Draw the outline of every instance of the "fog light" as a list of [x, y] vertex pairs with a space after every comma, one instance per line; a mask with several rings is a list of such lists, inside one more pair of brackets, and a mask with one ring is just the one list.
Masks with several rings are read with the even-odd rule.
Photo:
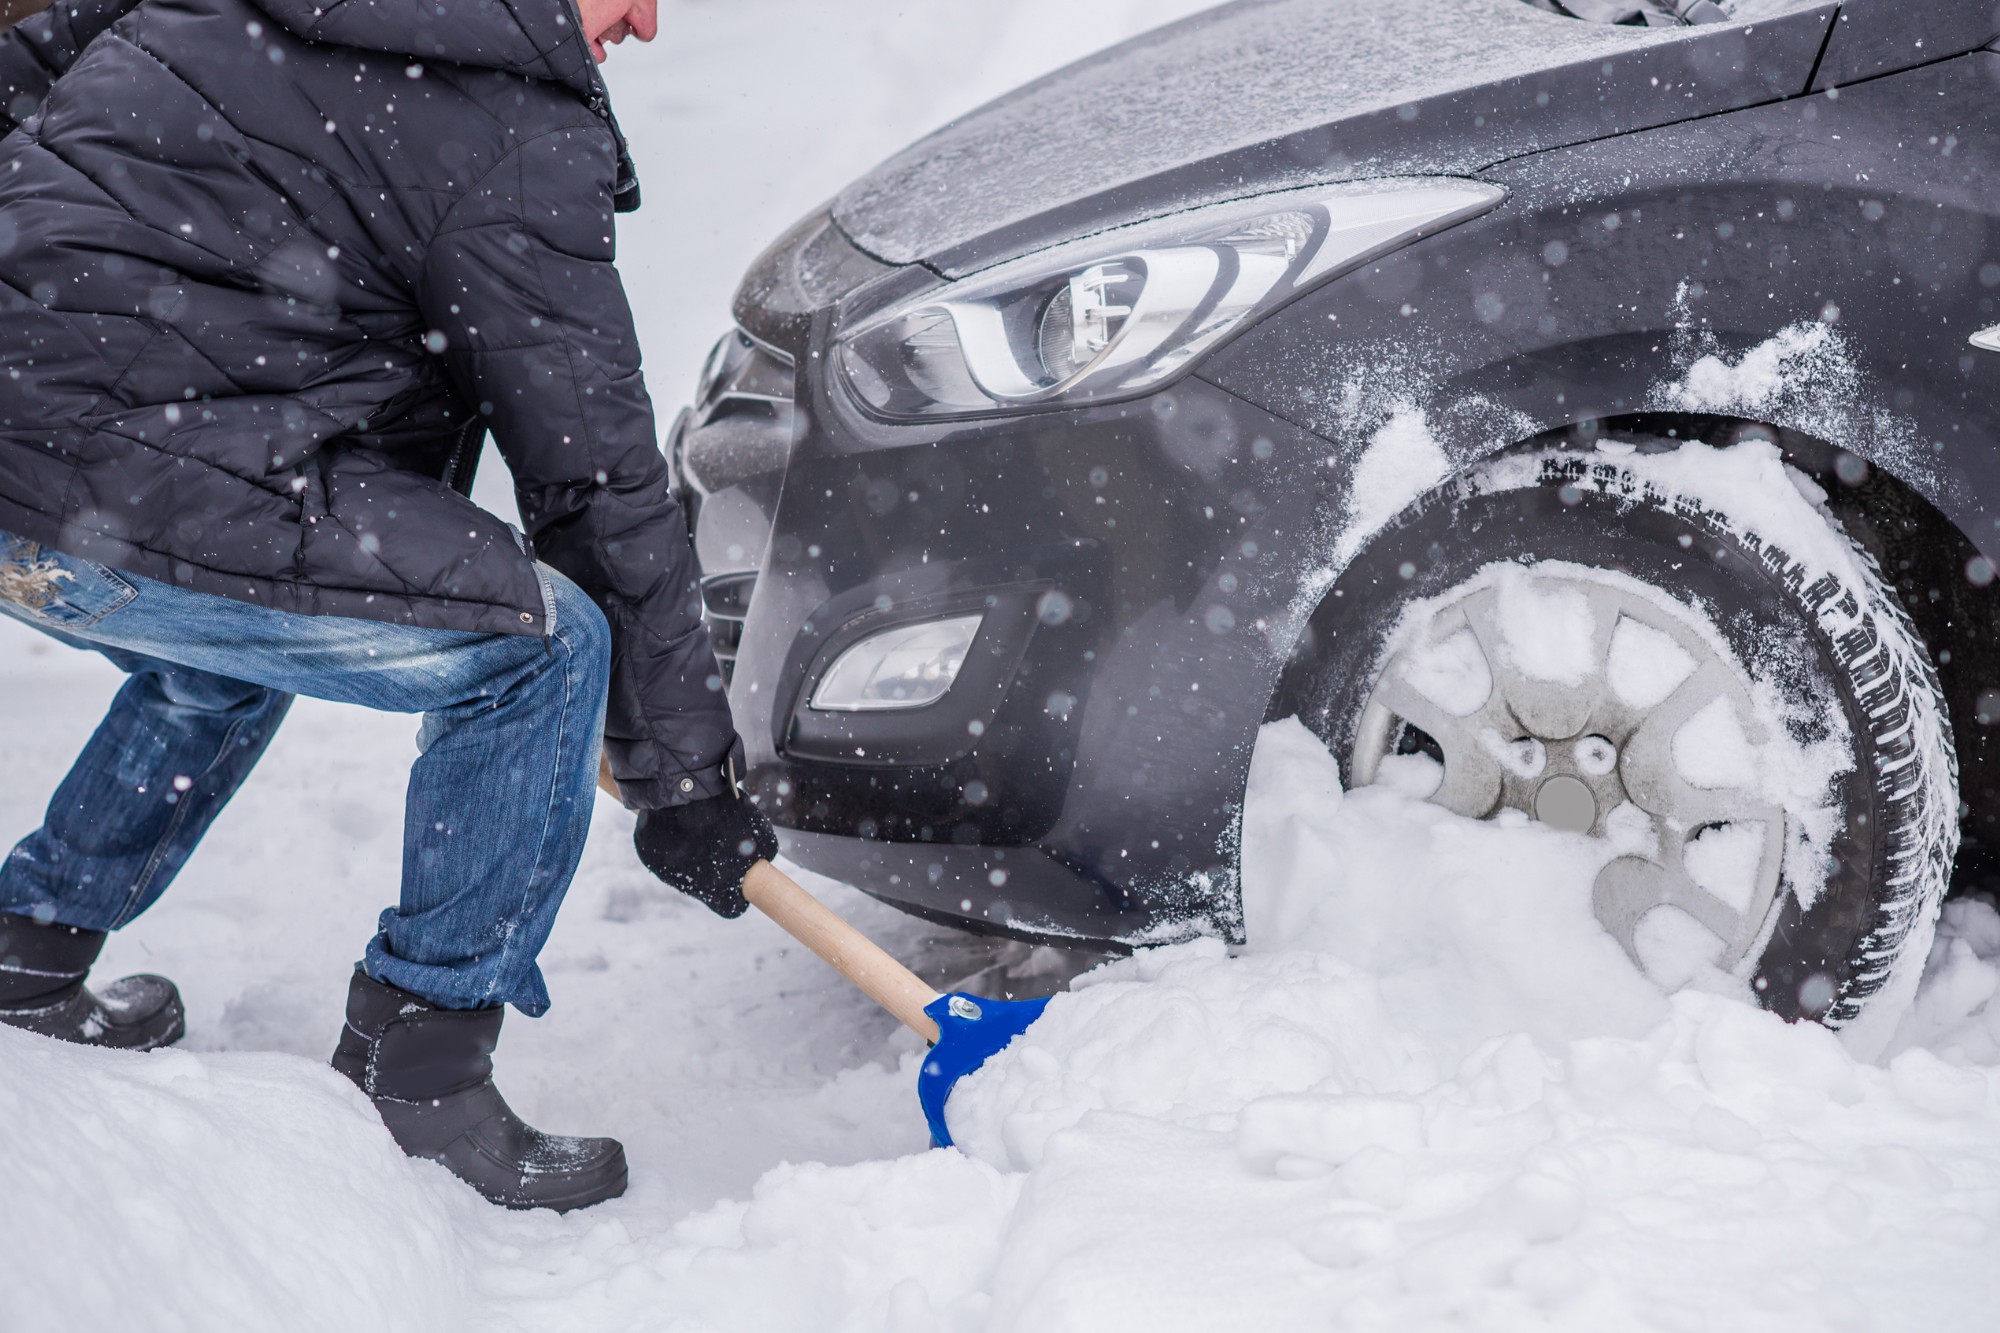
[[846, 649], [825, 673], [811, 699], [811, 707], [825, 711], [871, 711], [916, 708], [936, 702], [950, 689], [978, 632], [982, 617], [974, 615], [889, 628]]

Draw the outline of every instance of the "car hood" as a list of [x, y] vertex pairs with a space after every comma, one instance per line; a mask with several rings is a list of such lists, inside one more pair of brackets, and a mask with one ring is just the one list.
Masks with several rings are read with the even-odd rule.
[[926, 262], [948, 275], [963, 274], [1063, 238], [1127, 220], [1276, 188], [1387, 175], [1467, 173], [1509, 157], [1803, 92], [1837, 6], [1831, 3], [1759, 23], [1666, 28], [1599, 26], [1533, 8], [1519, 0], [1239, 0], [1118, 45], [1017, 90], [924, 138], [848, 188], [832, 205], [837, 224], [864, 251], [888, 263]]

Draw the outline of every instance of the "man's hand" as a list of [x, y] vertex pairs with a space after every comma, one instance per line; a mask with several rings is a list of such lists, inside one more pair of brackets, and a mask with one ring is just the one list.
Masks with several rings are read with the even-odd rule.
[[778, 838], [767, 816], [747, 799], [727, 795], [678, 806], [640, 811], [634, 843], [642, 863], [666, 884], [699, 900], [724, 918], [739, 918], [749, 907], [741, 889], [744, 876], [757, 859], [773, 860], [778, 853]]

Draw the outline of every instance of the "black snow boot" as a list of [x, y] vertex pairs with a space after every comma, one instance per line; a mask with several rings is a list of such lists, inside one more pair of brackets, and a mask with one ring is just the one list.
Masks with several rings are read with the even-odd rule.
[[106, 933], [39, 921], [29, 916], [0, 912], [0, 1024], [76, 1043], [132, 1050], [148, 1050], [177, 1042], [185, 1033], [184, 1011], [176, 986], [164, 977], [144, 974], [123, 978], [94, 993], [83, 984], [107, 938]]
[[373, 980], [357, 967], [350, 985], [345, 1024], [331, 1063], [370, 1096], [397, 1144], [410, 1156], [438, 1161], [490, 1201], [514, 1209], [550, 1208], [561, 1213], [616, 1197], [627, 1189], [627, 1165], [622, 1147], [615, 1139], [554, 1137], [528, 1126], [509, 1108], [492, 1081], [491, 1054], [497, 1042], [505, 1009], [447, 1010], [399, 988]]

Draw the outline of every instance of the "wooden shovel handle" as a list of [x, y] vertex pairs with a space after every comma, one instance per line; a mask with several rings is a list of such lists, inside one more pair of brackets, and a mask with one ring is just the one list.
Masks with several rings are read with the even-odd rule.
[[[758, 860], [746, 874], [743, 886], [745, 899], [931, 1045], [939, 1040], [939, 1028], [923, 1010], [941, 996], [867, 937], [766, 861]], [[624, 801], [605, 759], [601, 759], [599, 785], [616, 800]]]
[[598, 787], [622, 805], [626, 804], [621, 791], [610, 769], [608, 754], [601, 750]]
[[748, 901], [926, 1041], [935, 1044], [939, 1038], [938, 1025], [923, 1009], [940, 998], [938, 993], [867, 937], [766, 861], [758, 860], [744, 877], [743, 892]]

